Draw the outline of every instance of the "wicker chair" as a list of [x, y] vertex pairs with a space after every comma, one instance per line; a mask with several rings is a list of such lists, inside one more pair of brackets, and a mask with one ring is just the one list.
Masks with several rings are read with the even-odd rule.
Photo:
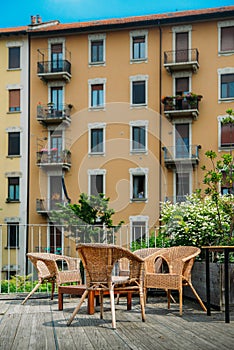
[[[51, 296], [51, 300], [53, 300], [55, 282], [58, 286], [65, 283], [76, 282], [79, 284], [81, 283], [80, 266], [80, 259], [76, 258], [73, 258], [66, 256], [49, 253], [28, 253], [27, 255], [35, 267], [37, 271], [38, 275], [38, 283], [26, 297], [21, 304], [24, 304], [29, 298], [29, 297], [33, 295], [43, 282], [51, 282], [52, 284]], [[60, 271], [57, 264], [58, 261], [65, 261], [67, 265], [67, 269]]]
[[[179, 294], [180, 314], [182, 316], [182, 302], [183, 286], [190, 286], [193, 292], [201, 306], [204, 311], [206, 311], [206, 308], [196, 291], [192, 284], [191, 279], [191, 272], [196, 256], [200, 254], [200, 249], [196, 247], [188, 246], [180, 246], [176, 247], [172, 247], [163, 249], [159, 251], [145, 259], [146, 268], [146, 272], [144, 278], [144, 288], [156, 288], [163, 289], [167, 291], [168, 301], [168, 310], [170, 307], [170, 302], [171, 290], [178, 290]], [[167, 263], [169, 271], [168, 273], [156, 273], [153, 271], [155, 262], [158, 259], [162, 260]]]
[[[87, 244], [82, 244], [78, 245], [77, 249], [83, 263], [86, 274], [86, 284], [87, 288], [81, 298], [80, 302], [74, 310], [72, 315], [67, 324], [69, 326], [75, 317], [85, 299], [88, 295], [89, 291], [98, 290], [100, 294], [100, 317], [103, 318], [103, 294], [105, 291], [109, 291], [112, 317], [112, 328], [116, 328], [115, 308], [114, 301], [114, 293], [133, 292], [139, 293], [141, 309], [142, 321], [145, 321], [144, 301], [143, 290], [143, 281], [142, 274], [144, 266], [144, 261], [128, 250], [115, 245], [103, 244], [94, 244], [91, 243]], [[113, 269], [117, 261], [123, 258], [127, 258], [129, 261], [129, 276], [113, 276]]]

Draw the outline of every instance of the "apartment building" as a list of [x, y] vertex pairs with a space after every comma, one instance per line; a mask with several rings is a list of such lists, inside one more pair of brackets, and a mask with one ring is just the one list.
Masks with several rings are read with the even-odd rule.
[[28, 101], [29, 90], [28, 75], [29, 52], [27, 31], [27, 27], [21, 27], [10, 29], [2, 29], [0, 35], [0, 53], [1, 57], [0, 62], [0, 116], [1, 120], [0, 137], [1, 176], [0, 187], [1, 206], [0, 216], [1, 228], [0, 232], [1, 254], [1, 270], [7, 277], [14, 274], [23, 272], [22, 268], [26, 249], [26, 232], [25, 228], [27, 223], [28, 171]]
[[[77, 202], [81, 193], [95, 194], [103, 193], [110, 198], [110, 207], [115, 210], [114, 223], [124, 220], [129, 226], [131, 237], [146, 235], [158, 224], [160, 213], [160, 202], [169, 199], [174, 202], [184, 200], [186, 196], [202, 186], [203, 173], [200, 166], [206, 163], [205, 151], [212, 149], [221, 155], [234, 149], [234, 135], [230, 131], [232, 126], [221, 124], [228, 108], [234, 108], [234, 6], [220, 8], [97, 21], [62, 24], [57, 21], [45, 23], [39, 18], [33, 17], [27, 31], [30, 48], [29, 78], [30, 84], [29, 98], [30, 104], [29, 182], [28, 223], [45, 225], [46, 239], [39, 246], [52, 252], [66, 252], [66, 236], [60, 228], [53, 227], [50, 217], [50, 211], [56, 208], [57, 203]], [[29, 248], [35, 250], [34, 240], [29, 240]]]

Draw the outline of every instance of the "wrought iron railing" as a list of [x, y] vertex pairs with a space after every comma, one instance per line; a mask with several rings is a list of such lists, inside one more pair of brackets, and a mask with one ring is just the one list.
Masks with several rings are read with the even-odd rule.
[[46, 122], [61, 121], [65, 120], [67, 121], [71, 121], [70, 118], [71, 111], [72, 105], [68, 104], [66, 104], [62, 105], [57, 108], [52, 104], [43, 105], [39, 104], [37, 107], [37, 120]]
[[37, 63], [37, 73], [38, 75], [45, 74], [49, 74], [66, 73], [70, 75], [71, 75], [71, 63], [67, 60], [59, 60], [55, 61], [41, 61]]
[[194, 62], [199, 62], [199, 53], [197, 49], [188, 49], [184, 50], [164, 51], [164, 64], [175, 64], [183, 62], [189, 62], [187, 63]]
[[185, 145], [181, 145], [169, 147], [163, 147], [164, 155], [164, 161], [166, 162], [170, 161], [175, 161], [179, 159], [189, 160], [193, 161], [194, 160], [199, 160], [199, 149], [202, 147], [199, 145], [189, 145], [183, 144]]

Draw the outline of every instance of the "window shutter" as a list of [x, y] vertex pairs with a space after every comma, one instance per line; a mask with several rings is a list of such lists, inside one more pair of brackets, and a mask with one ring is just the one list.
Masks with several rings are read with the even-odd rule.
[[9, 93], [9, 106], [10, 108], [14, 108], [15, 109], [20, 107], [20, 90], [10, 90]]
[[221, 130], [221, 146], [226, 147], [224, 146], [229, 147], [234, 145], [234, 125], [230, 123], [228, 124], [226, 124], [222, 125]]
[[221, 51], [227, 51], [234, 50], [234, 26], [230, 26], [232, 27], [227, 27], [221, 28]]

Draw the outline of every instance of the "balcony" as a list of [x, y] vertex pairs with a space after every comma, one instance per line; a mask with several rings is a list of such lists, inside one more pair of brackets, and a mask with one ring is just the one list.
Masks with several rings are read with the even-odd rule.
[[192, 145], [188, 146], [184, 145], [180, 145], [182, 146], [170, 147], [164, 147], [162, 148], [164, 152], [164, 163], [167, 168], [172, 169], [170, 168], [175, 168], [178, 166], [188, 166], [192, 165], [193, 169], [194, 168], [198, 165], [199, 161], [199, 149], [201, 149], [201, 145]]
[[71, 118], [70, 117], [72, 105], [71, 104], [67, 104], [60, 106], [60, 109], [55, 108], [53, 104], [41, 105], [40, 103], [37, 107], [37, 121], [44, 125], [59, 124], [63, 122], [68, 124], [68, 126], [71, 122]]
[[59, 196], [57, 199], [54, 195], [53, 198], [48, 198], [44, 199], [38, 198], [36, 200], [36, 212], [41, 215], [47, 215], [50, 211], [55, 210], [60, 210], [59, 204], [65, 206], [66, 202], [65, 201], [60, 199]]
[[57, 56], [57, 59], [50, 60], [50, 56], [48, 50], [49, 49], [40, 49], [38, 51], [37, 74], [39, 78], [46, 82], [53, 80], [62, 80], [66, 82], [69, 82], [72, 76], [71, 73], [71, 53], [66, 50], [62, 56], [64, 57], [62, 59], [61, 56]]
[[181, 96], [180, 95], [176, 96], [167, 96], [162, 98], [161, 101], [164, 105], [164, 113], [165, 115], [170, 121], [178, 117], [180, 118], [182, 117], [186, 117], [191, 118], [196, 121], [199, 115], [199, 102], [201, 101], [202, 97], [201, 95], [197, 95], [193, 93], [188, 93], [188, 94]]
[[40, 168], [49, 169], [53, 168], [60, 167], [64, 170], [69, 170], [71, 166], [71, 152], [68, 150], [64, 149], [63, 151], [59, 152], [57, 148], [56, 148], [49, 149], [41, 149], [41, 150], [37, 152], [37, 164]]
[[185, 49], [187, 50], [182, 50], [168, 51], [164, 52], [164, 66], [169, 73], [172, 74], [173, 72], [180, 71], [189, 70], [195, 73], [199, 68], [199, 54], [197, 49]]

